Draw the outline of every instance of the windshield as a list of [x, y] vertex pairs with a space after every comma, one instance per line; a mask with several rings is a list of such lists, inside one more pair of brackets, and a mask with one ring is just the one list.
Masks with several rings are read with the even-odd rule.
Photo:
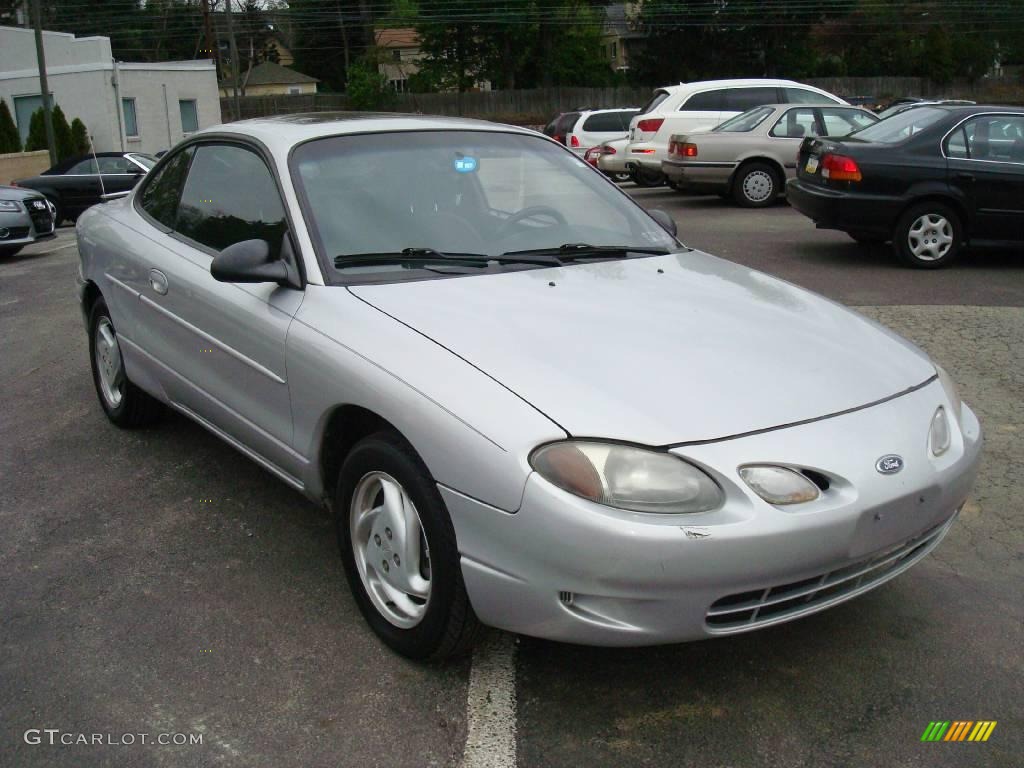
[[899, 113], [852, 133], [851, 136], [864, 141], [884, 143], [898, 143], [924, 130], [940, 120], [948, 114], [946, 110], [930, 107], [915, 107]]
[[747, 132], [752, 130], [756, 127], [775, 111], [774, 107], [763, 106], [754, 108], [735, 116], [712, 129], [712, 132]]
[[144, 167], [147, 171], [152, 169], [158, 161], [157, 158], [141, 153], [131, 153], [127, 155], [127, 157]]
[[297, 146], [291, 158], [292, 174], [303, 195], [308, 218], [324, 262], [329, 265], [340, 256], [351, 264], [366, 255], [368, 269], [373, 255], [401, 253], [407, 249], [422, 249], [451, 254], [481, 254], [494, 257], [511, 252], [553, 248], [566, 244], [676, 250], [679, 245], [654, 220], [581, 159], [547, 139], [529, 135], [483, 131], [412, 131], [330, 137]]

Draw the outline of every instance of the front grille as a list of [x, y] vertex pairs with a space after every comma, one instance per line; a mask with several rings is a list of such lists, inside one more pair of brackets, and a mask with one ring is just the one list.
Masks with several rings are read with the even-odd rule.
[[37, 234], [47, 234], [53, 230], [54, 223], [48, 207], [44, 198], [34, 198], [23, 201], [25, 205]]
[[818, 611], [868, 590], [897, 575], [921, 559], [937, 545], [952, 524], [955, 515], [946, 522], [894, 548], [844, 567], [801, 581], [726, 596], [714, 602], [706, 612], [706, 623], [710, 631], [716, 634], [739, 632], [784, 621]]
[[9, 228], [0, 228], [0, 240], [13, 240], [26, 238], [29, 233], [29, 227], [11, 227]]

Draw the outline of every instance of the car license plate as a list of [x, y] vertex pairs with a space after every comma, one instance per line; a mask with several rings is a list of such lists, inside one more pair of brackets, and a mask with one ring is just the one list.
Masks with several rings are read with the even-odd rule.
[[805, 171], [809, 174], [813, 174], [817, 171], [819, 163], [819, 158], [816, 156], [810, 156], [807, 161], [805, 168]]

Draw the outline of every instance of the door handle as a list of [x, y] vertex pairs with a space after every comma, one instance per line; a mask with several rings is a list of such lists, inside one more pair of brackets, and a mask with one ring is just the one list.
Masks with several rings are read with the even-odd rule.
[[158, 270], [152, 268], [149, 274], [149, 281], [152, 288], [157, 294], [166, 295], [169, 287], [168, 281], [166, 275]]
[[974, 174], [963, 172], [954, 174], [954, 180], [962, 183], [969, 184], [974, 182], [975, 178]]

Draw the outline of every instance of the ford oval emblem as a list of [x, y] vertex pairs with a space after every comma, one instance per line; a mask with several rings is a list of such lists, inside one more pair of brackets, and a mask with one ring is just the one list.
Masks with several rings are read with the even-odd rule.
[[877, 471], [882, 474], [894, 474], [900, 472], [904, 465], [904, 460], [898, 455], [891, 454], [882, 456], [878, 459], [875, 466]]

